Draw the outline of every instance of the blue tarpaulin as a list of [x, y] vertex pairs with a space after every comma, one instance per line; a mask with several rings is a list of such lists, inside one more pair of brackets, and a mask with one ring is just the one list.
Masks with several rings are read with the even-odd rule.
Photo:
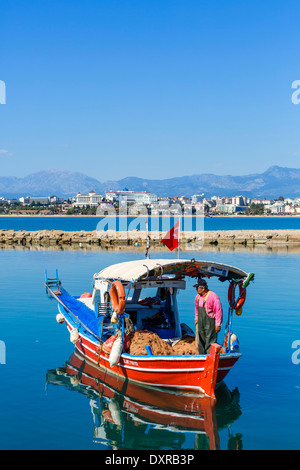
[[102, 316], [96, 317], [93, 311], [82, 302], [78, 300], [69, 294], [65, 289], [61, 287], [60, 290], [61, 294], [59, 297], [59, 299], [66, 308], [91, 332], [98, 337], [100, 336], [102, 323], [106, 319]]

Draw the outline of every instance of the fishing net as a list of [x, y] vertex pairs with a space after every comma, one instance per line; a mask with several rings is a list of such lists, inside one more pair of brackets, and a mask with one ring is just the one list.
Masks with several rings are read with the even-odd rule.
[[146, 346], [150, 346], [153, 355], [185, 355], [198, 354], [198, 352], [195, 343], [195, 338], [191, 336], [186, 335], [177, 342], [172, 346], [162, 339], [155, 333], [147, 330], [138, 330], [130, 335], [130, 346], [126, 352], [133, 355], [147, 355]]

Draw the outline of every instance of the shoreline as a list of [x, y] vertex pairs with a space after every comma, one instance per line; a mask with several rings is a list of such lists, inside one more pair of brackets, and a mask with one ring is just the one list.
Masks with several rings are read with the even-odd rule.
[[[118, 247], [132, 246], [141, 247], [146, 247], [146, 231], [135, 230], [128, 232], [116, 232], [111, 230], [103, 231], [86, 231], [40, 230], [35, 231], [0, 229], [0, 245], [19, 245], [28, 246], [37, 245], [46, 246], [55, 245], [59, 246], [66, 245], [74, 246], [91, 245], [101, 247], [107, 247], [111, 246]], [[300, 229], [284, 229], [282, 230], [241, 230], [219, 231], [191, 231], [181, 232], [181, 247], [184, 249], [200, 249], [205, 246], [233, 246], [238, 245], [251, 247], [261, 245], [269, 247], [276, 246], [300, 246]], [[150, 243], [151, 247], [162, 247], [161, 240], [165, 235], [165, 232], [154, 231], [149, 233]]]

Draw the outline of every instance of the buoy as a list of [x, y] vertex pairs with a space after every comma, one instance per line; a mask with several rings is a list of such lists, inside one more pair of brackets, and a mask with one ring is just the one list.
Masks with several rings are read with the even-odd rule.
[[244, 305], [246, 297], [246, 288], [243, 288], [243, 284], [244, 283], [240, 282], [236, 284], [239, 286], [239, 297], [236, 303], [233, 300], [233, 296], [236, 285], [235, 283], [229, 285], [228, 292], [228, 299], [230, 307], [234, 307], [235, 311], [239, 309]]
[[65, 320], [63, 315], [64, 314], [60, 313], [56, 315], [56, 320], [59, 324], [63, 324]]
[[117, 364], [120, 358], [122, 351], [123, 348], [122, 339], [120, 335], [114, 342], [111, 350], [109, 358], [110, 366], [113, 367]]
[[102, 417], [103, 417], [105, 421], [112, 423], [114, 426], [115, 424], [115, 423], [112, 417], [111, 413], [109, 409], [103, 409], [102, 412]]
[[103, 343], [102, 350], [104, 353], [109, 355], [111, 351], [113, 345], [118, 335], [117, 334], [117, 333], [111, 336]]
[[76, 387], [78, 386], [80, 382], [78, 377], [79, 376], [75, 375], [70, 377], [70, 381], [71, 385]]
[[111, 413], [111, 416], [115, 424], [120, 426], [121, 424], [121, 416], [119, 404], [117, 402], [114, 398], [111, 398], [109, 404], [108, 403], [108, 408]]
[[237, 336], [235, 334], [231, 334], [230, 341], [230, 350], [234, 352], [238, 352], [239, 350], [239, 342]]
[[236, 315], [239, 316], [241, 315], [243, 311], [241, 307], [239, 309], [235, 310]]
[[112, 316], [111, 317], [111, 323], [117, 323], [118, 321], [118, 316], [116, 312], [113, 312]]
[[79, 297], [82, 298], [91, 298], [92, 296], [92, 294], [90, 293], [85, 292]]
[[71, 331], [70, 336], [70, 341], [74, 344], [76, 344], [78, 342], [79, 338], [79, 332], [77, 328], [75, 328]]
[[115, 312], [119, 315], [124, 313], [126, 305], [126, 297], [124, 288], [121, 282], [119, 281], [114, 281], [111, 285], [110, 291], [110, 295], [111, 303], [114, 313]]
[[[239, 342], [237, 336], [233, 333], [231, 333], [230, 339], [230, 343], [229, 350], [233, 352], [239, 352]], [[227, 334], [224, 341], [224, 348], [227, 349], [228, 347], [228, 339], [229, 333], [227, 333]]]

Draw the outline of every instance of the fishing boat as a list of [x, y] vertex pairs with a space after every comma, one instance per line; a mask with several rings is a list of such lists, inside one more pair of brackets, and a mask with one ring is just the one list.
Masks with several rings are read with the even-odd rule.
[[[215, 400], [215, 388], [223, 380], [241, 356], [238, 341], [232, 330], [233, 312], [240, 314], [246, 298], [246, 289], [254, 278], [254, 273], [248, 273], [236, 267], [204, 260], [186, 259], [152, 259], [148, 258], [111, 265], [94, 274], [92, 292], [85, 292], [78, 296], [71, 295], [64, 289], [57, 272], [55, 278], [49, 278], [45, 271], [45, 282], [47, 294], [58, 302], [57, 323], [65, 323], [69, 332], [71, 341], [79, 352], [92, 363], [123, 380], [150, 387], [192, 391]], [[196, 339], [194, 330], [180, 320], [180, 309], [178, 305], [178, 293], [186, 288], [186, 283], [197, 279], [216, 277], [222, 282], [229, 281], [228, 296], [229, 305], [224, 344], [212, 343], [209, 354], [174, 354], [175, 344], [187, 338]], [[168, 352], [153, 354], [153, 343], [145, 344], [138, 354], [130, 352], [132, 341], [136, 334], [143, 338], [143, 332], [152, 340], [154, 334], [158, 342], [166, 346]]]

